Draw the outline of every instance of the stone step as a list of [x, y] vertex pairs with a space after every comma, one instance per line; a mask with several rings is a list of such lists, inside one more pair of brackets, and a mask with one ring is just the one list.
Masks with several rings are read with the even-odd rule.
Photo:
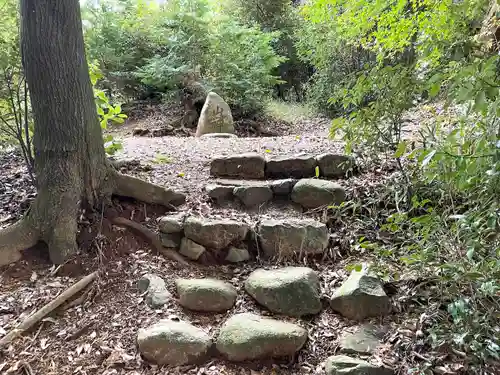
[[160, 218], [159, 223], [160, 237], [164, 246], [179, 249], [181, 254], [193, 260], [216, 260], [220, 262], [241, 262], [253, 259], [258, 253], [262, 258], [273, 259], [277, 258], [283, 259], [321, 254], [326, 250], [329, 240], [329, 233], [325, 224], [311, 219], [268, 219], [252, 224], [234, 220], [211, 218], [187, 217], [174, 214]]
[[219, 179], [205, 186], [205, 190], [212, 201], [220, 205], [238, 201], [248, 208], [259, 208], [263, 205], [273, 200], [287, 200], [300, 205], [306, 209], [313, 209], [331, 205], [338, 205], [346, 200], [346, 194], [343, 188], [337, 183], [332, 181], [312, 178], [299, 180], [290, 178], [289, 179], [271, 180], [263, 180], [259, 181], [253, 180]]
[[337, 178], [344, 177], [354, 171], [356, 167], [354, 159], [349, 156], [337, 154], [323, 154], [315, 156], [305, 155], [272, 157], [268, 158], [258, 153], [246, 153], [234, 155], [217, 157], [211, 161], [210, 170], [210, 174], [215, 177], [225, 178], [250, 179], [260, 179], [309, 178], [313, 177], [330, 178]]

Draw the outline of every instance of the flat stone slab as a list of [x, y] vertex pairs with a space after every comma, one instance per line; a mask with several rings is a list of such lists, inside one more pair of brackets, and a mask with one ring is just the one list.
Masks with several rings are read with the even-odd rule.
[[345, 201], [346, 197], [345, 190], [338, 184], [332, 181], [316, 179], [301, 179], [294, 185], [291, 196], [292, 201], [293, 201], [308, 209], [312, 209], [330, 205], [338, 205]]
[[203, 330], [185, 322], [169, 320], [161, 320], [161, 321], [147, 328], [138, 330], [137, 341], [139, 351], [146, 360], [161, 365], [170, 365], [177, 366], [196, 363], [206, 356], [208, 351], [212, 344], [212, 340]]
[[210, 219], [191, 217], [184, 221], [184, 236], [209, 249], [220, 250], [225, 248], [232, 244], [236, 244], [243, 241], [246, 237], [250, 229], [248, 225], [244, 223], [225, 219]]
[[231, 361], [240, 362], [258, 359], [267, 359], [292, 356], [303, 347], [307, 339], [307, 331], [298, 325], [269, 318], [265, 318], [251, 313], [243, 313], [232, 316], [221, 327], [216, 343], [217, 350], [226, 358]]
[[320, 254], [325, 250], [328, 244], [328, 231], [326, 225], [320, 222], [309, 219], [298, 219], [280, 220], [268, 219], [262, 221], [257, 228], [259, 243], [264, 255], [269, 258], [280, 257], [290, 257], [295, 255]]
[[264, 178], [266, 161], [264, 157], [257, 153], [246, 153], [237, 155], [218, 157], [211, 161], [210, 172], [211, 175], [217, 177], [229, 177], [247, 179], [260, 179]]
[[330, 305], [332, 309], [347, 318], [360, 321], [367, 318], [372, 317], [384, 316], [390, 313], [391, 307], [390, 300], [383, 288], [382, 282], [376, 277], [369, 273], [369, 267], [364, 266], [361, 271], [353, 270], [348, 278], [333, 294], [330, 300]]
[[297, 317], [319, 313], [322, 307], [320, 299], [320, 285], [318, 275], [312, 269], [304, 267], [287, 267], [283, 268], [269, 270], [259, 269], [254, 271], [250, 274], [245, 283], [245, 289], [257, 302], [273, 312], [290, 316]]
[[273, 158], [267, 161], [265, 172], [266, 177], [275, 179], [276, 178], [306, 178], [315, 176], [315, 170], [317, 163], [315, 157], [311, 156], [295, 156], [291, 157], [279, 157]]
[[377, 347], [381, 345], [381, 339], [383, 338], [384, 334], [382, 330], [378, 329], [374, 326], [367, 324], [355, 328], [352, 332], [344, 332], [339, 339], [339, 344], [343, 353], [350, 354], [372, 354]]
[[214, 312], [221, 312], [226, 311], [232, 308], [236, 302], [237, 294], [236, 289], [230, 284], [220, 280], [208, 278], [202, 279], [178, 279], [175, 281], [177, 292], [179, 296], [179, 304], [184, 307], [193, 311]]
[[379, 365], [375, 365], [363, 360], [343, 355], [336, 355], [328, 358], [325, 364], [325, 371], [327, 375], [394, 375], [394, 370]]

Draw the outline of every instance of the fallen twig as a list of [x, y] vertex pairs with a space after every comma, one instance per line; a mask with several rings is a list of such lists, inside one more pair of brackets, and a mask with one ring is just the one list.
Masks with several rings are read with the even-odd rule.
[[64, 291], [53, 300], [28, 317], [20, 324], [0, 340], [0, 348], [9, 344], [16, 338], [39, 322], [43, 318], [76, 294], [82, 290], [97, 278], [97, 272], [93, 272], [80, 280]]

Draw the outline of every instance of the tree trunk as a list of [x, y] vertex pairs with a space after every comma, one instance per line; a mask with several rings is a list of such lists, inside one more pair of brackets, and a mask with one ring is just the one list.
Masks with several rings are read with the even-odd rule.
[[19, 251], [35, 245], [40, 239], [48, 244], [51, 260], [55, 263], [63, 262], [76, 251], [77, 219], [80, 207], [93, 208], [108, 201], [113, 193], [139, 199], [149, 203], [171, 204], [183, 202], [183, 196], [149, 183], [117, 173], [108, 162], [103, 148], [102, 133], [99, 123], [86, 61], [79, 0], [21, 0], [21, 43], [24, 69], [30, 92], [35, 123], [34, 141], [35, 167], [38, 189], [38, 195], [24, 219], [0, 234], [0, 265], [20, 258]]

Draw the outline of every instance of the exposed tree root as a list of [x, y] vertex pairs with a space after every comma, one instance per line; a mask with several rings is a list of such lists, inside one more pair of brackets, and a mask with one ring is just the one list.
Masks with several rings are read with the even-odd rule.
[[[31, 211], [23, 220], [0, 232], [0, 266], [12, 263], [21, 258], [21, 251], [33, 246], [39, 241], [47, 242], [51, 261], [56, 264], [63, 264], [68, 257], [76, 252], [76, 242], [78, 205], [77, 192], [68, 190], [59, 195], [49, 195], [49, 199], [41, 199], [45, 195], [40, 192], [32, 207]], [[139, 179], [119, 173], [111, 169], [106, 184], [102, 188], [100, 197], [104, 202], [113, 194], [120, 196], [132, 198], [150, 204], [157, 204], [172, 208], [185, 202], [185, 195]], [[195, 266], [173, 251], [164, 248], [156, 234], [139, 224], [124, 218], [113, 218], [113, 223], [129, 229], [143, 237], [160, 253], [184, 266]], [[81, 201], [86, 202], [85, 197]]]
[[27, 218], [25, 218], [9, 227], [0, 231], [0, 266], [7, 265], [21, 259], [21, 251], [33, 246], [38, 242], [39, 236], [39, 232], [32, 226]]
[[168, 207], [184, 203], [185, 199], [185, 195], [149, 182], [130, 176], [119, 173], [116, 173], [116, 183], [114, 193], [119, 196], [127, 197], [136, 199], [136, 200], [151, 204], [159, 204]]
[[183, 266], [187, 266], [198, 267], [198, 265], [194, 263], [188, 261], [178, 253], [170, 249], [164, 248], [161, 242], [156, 234], [144, 226], [138, 223], [122, 217], [116, 217], [111, 220], [113, 224], [129, 229], [133, 233], [141, 236], [151, 244], [155, 249], [159, 253], [163, 255], [172, 260], [177, 262]]
[[32, 327], [47, 315], [82, 290], [97, 278], [97, 272], [93, 272], [71, 286], [50, 302], [24, 320], [21, 324], [12, 330], [0, 340], [0, 348], [1, 348], [9, 344], [16, 338]]

